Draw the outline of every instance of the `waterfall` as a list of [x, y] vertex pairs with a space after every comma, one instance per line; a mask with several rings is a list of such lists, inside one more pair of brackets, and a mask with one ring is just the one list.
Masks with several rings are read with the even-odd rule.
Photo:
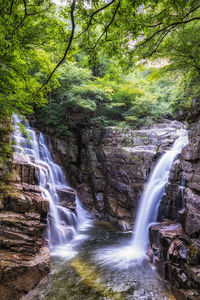
[[103, 265], [110, 265], [111, 268], [116, 269], [126, 269], [133, 265], [142, 263], [142, 262], [146, 256], [146, 252], [149, 241], [148, 234], [149, 227], [151, 223], [157, 220], [158, 209], [160, 201], [165, 190], [165, 186], [168, 181], [169, 174], [173, 163], [182, 150], [188, 143], [188, 138], [186, 130], [181, 130], [176, 134], [178, 134], [178, 138], [173, 145], [171, 149], [164, 153], [155, 166], [150, 175], [146, 187], [143, 192], [139, 202], [139, 206], [136, 217], [135, 225], [135, 229], [132, 235], [132, 238], [125, 244], [114, 247], [110, 247], [101, 249], [94, 254], [95, 260], [99, 262]]
[[14, 134], [13, 138], [15, 142], [15, 151], [26, 157], [28, 163], [35, 165], [40, 169], [40, 187], [42, 196], [48, 198], [50, 205], [50, 211], [48, 217], [48, 239], [50, 247], [60, 246], [64, 246], [69, 243], [72, 239], [76, 238], [80, 229], [82, 230], [92, 223], [91, 222], [87, 213], [83, 208], [77, 195], [73, 194], [76, 198], [76, 215], [69, 209], [61, 205], [61, 200], [59, 196], [58, 190], [73, 192], [73, 191], [67, 183], [66, 178], [63, 171], [59, 165], [55, 163], [42, 133], [40, 132], [38, 137], [33, 127], [32, 129], [27, 121], [25, 121], [25, 134], [19, 128], [22, 123], [22, 119], [14, 114], [13, 118], [14, 122]]
[[169, 174], [173, 163], [182, 150], [188, 143], [188, 138], [186, 130], [180, 130], [178, 139], [176, 140], [171, 149], [166, 152], [160, 159], [157, 163], [149, 177], [146, 188], [143, 192], [140, 201], [140, 203], [136, 218], [135, 226], [135, 230], [133, 235], [132, 242], [133, 252], [138, 254], [140, 256], [145, 255], [146, 250], [148, 243], [148, 233], [149, 225], [157, 220], [158, 208], [160, 201], [165, 190], [165, 186], [168, 181]]

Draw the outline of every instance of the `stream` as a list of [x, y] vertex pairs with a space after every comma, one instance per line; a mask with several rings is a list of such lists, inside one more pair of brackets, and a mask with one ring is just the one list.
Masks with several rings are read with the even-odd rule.
[[70, 245], [74, 257], [64, 257], [53, 255], [51, 271], [46, 282], [29, 294], [24, 300], [114, 300], [132, 300], [136, 299], [145, 300], [170, 300], [175, 299], [167, 290], [158, 277], [155, 268], [146, 261], [139, 265], [125, 265], [123, 269], [119, 270], [112, 262], [105, 264], [99, 259], [99, 254], [102, 258], [107, 255], [107, 249], [117, 246], [126, 244], [130, 240], [132, 232], [126, 233], [120, 232], [106, 222], [96, 222], [93, 226], [86, 231], [82, 232], [82, 240], [72, 241]]

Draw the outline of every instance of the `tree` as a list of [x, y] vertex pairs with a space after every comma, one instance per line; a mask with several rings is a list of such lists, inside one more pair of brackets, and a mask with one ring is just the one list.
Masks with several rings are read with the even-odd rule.
[[[0, 29], [1, 27], [0, 38], [1, 42], [0, 47], [1, 51], [0, 58], [0, 111], [9, 112], [14, 110], [18, 110], [22, 113], [29, 113], [33, 112], [33, 107], [41, 104], [45, 102], [45, 91], [39, 91], [42, 83], [55, 63], [54, 56], [59, 55], [62, 50], [63, 41], [67, 36], [68, 32], [65, 28], [64, 23], [59, 20], [55, 15], [56, 11], [51, 1], [41, 0], [42, 1], [33, 0], [27, 1], [13, 0], [11, 1], [0, 1], [1, 8], [0, 17]], [[54, 77], [52, 85], [57, 83]]]
[[145, 5], [141, 0], [134, 1], [128, 0], [112, 0], [107, 3], [103, 0], [99, 1], [94, 0], [88, 1], [71, 1], [67, 0], [67, 7], [62, 9], [66, 18], [70, 16], [71, 22], [71, 32], [64, 54], [43, 84], [42, 89], [48, 83], [55, 72], [65, 60], [73, 43], [77, 42], [80, 49], [88, 53], [93, 61], [93, 66], [97, 60], [98, 54], [101, 49], [110, 56], [117, 55], [124, 61], [129, 58], [128, 66], [132, 62], [134, 53], [139, 47], [147, 45], [147, 49], [151, 48], [151, 52], [148, 51], [144, 57], [151, 56], [156, 53], [159, 47], [167, 36], [174, 30], [185, 24], [191, 23], [200, 19], [199, 13], [200, 9], [199, 1], [195, 0], [184, 1], [184, 0], [173, 1], [169, 0], [161, 1], [145, 1]]
[[139, 59], [151, 57], [158, 52], [168, 36], [173, 36], [174, 32], [184, 28], [189, 24], [198, 24], [200, 19], [199, 12], [200, 6], [198, 0], [179, 0], [175, 1], [169, 0], [146, 1], [138, 0], [112, 0], [108, 2], [104, 0], [78, 0], [67, 0], [67, 5], [58, 10], [50, 0], [11, 0], [7, 2], [1, 0], [0, 26], [1, 30], [1, 68], [0, 72], [1, 80], [1, 108], [9, 110], [17, 109], [23, 112], [32, 112], [33, 107], [45, 102], [46, 95], [57, 82], [58, 69], [65, 61], [73, 60], [79, 51], [83, 51], [89, 55], [89, 61], [97, 75], [96, 67], [103, 52], [110, 57], [114, 56], [126, 67], [130, 67]]

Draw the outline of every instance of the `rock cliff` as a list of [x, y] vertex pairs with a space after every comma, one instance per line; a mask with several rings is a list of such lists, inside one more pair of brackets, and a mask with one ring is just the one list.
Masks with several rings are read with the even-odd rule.
[[157, 159], [161, 153], [169, 148], [177, 137], [176, 130], [181, 128], [181, 123], [174, 121], [166, 121], [163, 123], [158, 124], [148, 129], [134, 130], [109, 128], [103, 130], [96, 128], [82, 128], [76, 134], [72, 135], [65, 141], [53, 138], [54, 149], [60, 162], [66, 171], [69, 181], [76, 189], [85, 206], [90, 210], [95, 217], [108, 220], [113, 224], [124, 230], [132, 229], [139, 198], [146, 182], [149, 174]]
[[[177, 299], [200, 299], [200, 212], [200, 126], [200, 122], [193, 119], [190, 123], [189, 130], [189, 144], [184, 148], [180, 157], [175, 163], [170, 173], [169, 181], [166, 188], [166, 191], [161, 202], [159, 213], [159, 218], [162, 222], [150, 228], [150, 232], [151, 254], [159, 273], [164, 279], [172, 284], [172, 288]], [[183, 189], [183, 184], [185, 180], [185, 189]]]
[[2, 202], [0, 213], [0, 296], [1, 300], [15, 300], [19, 299], [37, 285], [42, 278], [49, 272], [50, 262], [49, 251], [47, 245], [45, 245], [45, 233], [47, 221], [47, 215], [49, 208], [49, 204], [47, 199], [42, 198], [40, 189], [38, 185], [39, 181], [39, 172], [38, 167], [33, 164], [28, 163], [21, 154], [15, 154], [11, 172], [12, 178], [9, 183], [13, 193], [5, 193]]

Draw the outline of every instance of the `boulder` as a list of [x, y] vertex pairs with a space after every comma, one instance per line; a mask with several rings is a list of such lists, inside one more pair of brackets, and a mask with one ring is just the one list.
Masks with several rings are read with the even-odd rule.
[[[193, 240], [186, 235], [181, 224], [176, 223], [171, 221], [167, 221], [151, 226], [149, 230], [150, 242], [151, 251], [150, 249], [148, 253], [151, 253], [151, 259], [153, 260], [158, 272], [163, 278], [165, 280], [171, 283], [173, 292], [177, 299], [200, 299], [200, 247], [199, 240]], [[192, 295], [198, 298], [192, 298], [191, 295]]]
[[46, 247], [42, 247], [36, 254], [32, 256], [22, 253], [10, 252], [6, 250], [1, 250], [0, 255], [0, 290], [1, 300], [16, 300], [20, 299], [24, 295], [25, 295], [39, 283], [42, 278], [48, 274], [50, 267], [50, 258], [49, 249]]

